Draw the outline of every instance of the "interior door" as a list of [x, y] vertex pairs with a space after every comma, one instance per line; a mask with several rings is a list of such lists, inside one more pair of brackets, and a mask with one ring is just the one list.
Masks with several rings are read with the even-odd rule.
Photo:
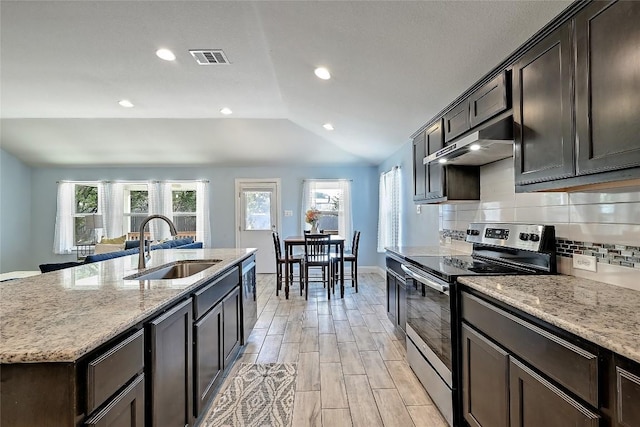
[[275, 252], [271, 232], [278, 229], [278, 199], [279, 181], [238, 181], [238, 200], [236, 216], [237, 220], [237, 247], [251, 247], [259, 249], [256, 255], [256, 273], [275, 273]]

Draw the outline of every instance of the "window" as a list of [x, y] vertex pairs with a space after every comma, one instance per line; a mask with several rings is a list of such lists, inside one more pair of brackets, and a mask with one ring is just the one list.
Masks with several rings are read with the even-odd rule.
[[336, 180], [305, 180], [303, 184], [302, 223], [302, 229], [310, 229], [310, 225], [304, 222], [304, 216], [307, 210], [313, 207], [319, 210], [321, 214], [318, 227], [325, 232], [335, 233], [345, 237], [345, 243], [348, 247], [351, 243], [352, 229], [351, 198], [351, 183], [349, 180], [340, 179]]
[[[149, 193], [146, 184], [126, 184], [124, 190], [124, 228], [123, 233], [134, 232], [139, 231], [140, 226], [144, 218], [149, 215]], [[120, 235], [120, 231], [114, 230], [113, 234], [117, 234]], [[109, 236], [113, 238], [118, 236]]]
[[90, 184], [74, 184], [74, 201], [73, 224], [73, 241], [74, 245], [81, 245], [94, 244], [96, 241], [96, 229], [102, 228], [101, 224], [92, 223], [93, 215], [100, 211], [99, 206], [98, 186]]
[[401, 203], [400, 196], [401, 192], [400, 185], [400, 167], [394, 167], [393, 169], [380, 175], [379, 194], [379, 212], [378, 243], [377, 248], [378, 252], [384, 252], [386, 247], [400, 246], [400, 215]]
[[195, 184], [172, 184], [172, 192], [171, 190], [173, 221], [179, 233], [187, 233], [196, 236], [196, 226], [197, 220], [196, 216], [197, 200], [197, 194]]
[[[77, 245], [92, 244], [98, 242], [101, 236], [113, 238], [132, 232], [137, 234], [144, 219], [151, 214], [162, 214], [174, 221], [179, 237], [192, 237], [207, 247], [211, 247], [209, 181], [163, 182], [158, 181], [118, 182], [101, 181], [85, 182], [73, 182], [63, 181], [58, 184], [56, 223], [54, 233], [54, 254], [69, 254]], [[150, 221], [147, 238], [153, 237], [157, 239], [169, 236], [168, 228], [162, 221]]]

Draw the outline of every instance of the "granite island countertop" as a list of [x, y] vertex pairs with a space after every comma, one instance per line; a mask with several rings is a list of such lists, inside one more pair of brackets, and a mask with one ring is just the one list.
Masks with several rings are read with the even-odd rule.
[[640, 291], [630, 289], [572, 276], [560, 275], [547, 276], [541, 275], [529, 276], [505, 276], [463, 277], [457, 278], [460, 283], [483, 293], [538, 318], [630, 359], [640, 363]]
[[255, 249], [165, 249], [151, 252], [151, 258], [147, 263], [147, 271], [167, 263], [182, 260], [221, 260], [214, 266], [187, 278], [166, 280], [123, 280], [124, 277], [137, 273], [138, 254], [47, 273], [23, 279], [18, 279], [0, 283], [0, 363], [73, 362], [107, 341], [147, 318], [156, 311], [189, 294], [189, 292], [229, 267], [236, 264], [256, 251]]

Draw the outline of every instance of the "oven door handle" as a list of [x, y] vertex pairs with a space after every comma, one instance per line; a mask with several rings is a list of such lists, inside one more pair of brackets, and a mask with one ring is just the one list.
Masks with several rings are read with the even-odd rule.
[[422, 284], [428, 287], [445, 294], [449, 295], [449, 287], [445, 285], [442, 285], [416, 273], [404, 265], [401, 265], [402, 270], [410, 277]]

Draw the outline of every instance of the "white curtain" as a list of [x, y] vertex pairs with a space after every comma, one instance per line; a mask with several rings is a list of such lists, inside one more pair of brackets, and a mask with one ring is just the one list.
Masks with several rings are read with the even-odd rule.
[[71, 253], [74, 245], [73, 239], [74, 233], [74, 220], [73, 216], [75, 212], [74, 201], [74, 183], [67, 182], [58, 183], [56, 220], [54, 234], [54, 239], [53, 252], [56, 254], [67, 254]]
[[351, 250], [353, 228], [351, 194], [351, 182], [347, 180], [338, 180], [338, 186], [341, 192], [342, 196], [339, 203], [338, 210], [338, 233], [345, 238], [345, 250]]
[[312, 207], [313, 201], [313, 195], [316, 190], [316, 186], [317, 182], [312, 180], [304, 180], [303, 183], [302, 197], [301, 212], [301, 231], [304, 235], [304, 231], [310, 229], [311, 225], [305, 222], [306, 211]]
[[104, 194], [104, 199], [101, 206], [103, 211], [104, 227], [103, 235], [109, 238], [115, 238], [121, 236], [124, 232], [123, 222], [124, 218], [124, 184], [115, 182], [105, 182], [102, 194]]
[[[172, 220], [173, 218], [173, 209], [171, 184], [157, 181], [148, 181], [149, 209], [149, 215], [158, 214], [166, 216]], [[150, 222], [149, 225], [151, 240], [161, 240], [172, 237], [167, 223], [163, 221], [155, 219]]]
[[211, 247], [210, 213], [210, 206], [209, 181], [199, 181], [196, 185], [196, 241], [202, 242], [205, 248]]
[[400, 167], [395, 167], [391, 170], [381, 174], [379, 188], [379, 214], [378, 237], [378, 243], [377, 248], [378, 252], [384, 252], [386, 247], [400, 246], [400, 212], [401, 202], [400, 197], [401, 193], [400, 184]]

